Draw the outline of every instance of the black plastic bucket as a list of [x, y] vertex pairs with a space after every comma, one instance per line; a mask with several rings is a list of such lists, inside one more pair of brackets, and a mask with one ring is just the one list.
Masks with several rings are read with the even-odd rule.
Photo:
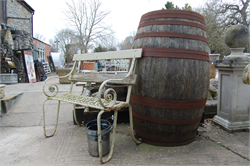
[[[86, 129], [88, 141], [88, 151], [90, 155], [95, 157], [99, 157], [98, 142], [97, 124], [97, 120], [93, 120], [89, 122], [88, 122], [86, 126]], [[104, 156], [109, 153], [110, 149], [110, 132], [113, 127], [108, 120], [101, 119], [101, 126], [102, 144], [102, 152], [103, 156]]]

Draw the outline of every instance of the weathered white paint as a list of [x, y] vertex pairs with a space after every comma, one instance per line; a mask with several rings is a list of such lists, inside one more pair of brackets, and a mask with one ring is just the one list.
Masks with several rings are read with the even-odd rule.
[[102, 60], [113, 59], [118, 59], [135, 58], [140, 58], [142, 54], [142, 49], [133, 49], [131, 50], [114, 51], [108, 52], [93, 53], [83, 54], [75, 54], [73, 58], [73, 61], [84, 61], [89, 60], [89, 61], [93, 60], [97, 60], [104, 59]]

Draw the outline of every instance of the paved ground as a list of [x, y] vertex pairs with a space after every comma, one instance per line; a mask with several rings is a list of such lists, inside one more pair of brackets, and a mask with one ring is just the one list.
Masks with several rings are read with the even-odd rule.
[[[42, 82], [41, 83], [6, 85], [6, 94], [16, 92], [23, 93], [9, 114], [0, 117], [0, 166], [21, 165], [29, 166], [40, 165], [52, 166], [87, 165], [100, 165], [99, 158], [90, 156], [88, 152], [87, 134], [84, 126], [81, 127], [73, 125], [72, 118], [72, 106], [69, 104], [63, 104], [60, 113], [58, 129], [54, 137], [50, 138], [43, 137], [42, 118], [42, 104], [45, 97], [42, 91]], [[110, 162], [104, 165], [212, 165], [216, 166], [221, 165], [250, 165], [249, 136], [249, 132], [243, 132], [229, 133], [212, 124], [208, 121], [205, 127], [200, 127], [198, 136], [196, 141], [186, 146], [172, 147], [165, 147], [155, 146], [144, 143], [139, 145], [135, 145], [130, 136], [128, 124], [119, 124], [117, 131], [117, 141], [115, 147], [113, 156]], [[46, 107], [47, 109], [46, 113], [47, 117], [46, 121], [48, 125], [48, 132], [52, 132], [54, 126], [56, 103], [51, 101]], [[70, 85], [58, 85], [62, 91], [66, 91]], [[74, 93], [79, 93], [82, 89], [79, 87], [75, 87]]]

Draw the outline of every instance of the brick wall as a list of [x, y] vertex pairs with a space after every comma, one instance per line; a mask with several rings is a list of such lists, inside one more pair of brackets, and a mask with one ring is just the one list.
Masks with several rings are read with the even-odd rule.
[[46, 44], [45, 47], [45, 61], [48, 62], [48, 56], [50, 56], [50, 45]]
[[83, 63], [84, 69], [85, 70], [95, 70], [95, 62], [85, 62]]
[[35, 38], [33, 38], [33, 45], [37, 45], [36, 46], [37, 51], [39, 46], [43, 48], [44, 50], [45, 58], [45, 62], [48, 62], [48, 58], [46, 57], [50, 56], [50, 45], [43, 42]]

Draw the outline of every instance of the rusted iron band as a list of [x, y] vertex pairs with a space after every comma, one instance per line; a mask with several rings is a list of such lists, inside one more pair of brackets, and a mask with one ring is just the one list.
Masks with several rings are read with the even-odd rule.
[[157, 99], [144, 97], [131, 94], [130, 101], [133, 103], [142, 105], [146, 106], [159, 108], [174, 109], [194, 109], [201, 108], [205, 106], [206, 102], [207, 99], [195, 100], [169, 100]]
[[132, 115], [135, 117], [143, 120], [148, 121], [159, 124], [163, 124], [176, 125], [187, 125], [199, 123], [201, 120], [201, 118], [190, 120], [166, 120], [157, 118], [149, 117], [141, 114], [135, 113], [133, 110]]
[[164, 20], [161, 20], [157, 21], [148, 21], [140, 24], [138, 28], [139, 30], [139, 28], [151, 25], [178, 25], [189, 26], [199, 28], [205, 31], [206, 31], [206, 30], [205, 26], [204, 26], [200, 24], [189, 22], [184, 21], [180, 21]]
[[134, 40], [139, 39], [137, 38], [152, 37], [164, 37], [179, 38], [187, 39], [198, 40], [202, 41], [207, 43], [207, 39], [205, 37], [194, 35], [187, 34], [181, 33], [164, 32], [149, 32], [147, 33], [143, 33], [137, 34]]
[[204, 24], [205, 24], [205, 21], [203, 16], [197, 13], [189, 11], [181, 11], [181, 12], [178, 10], [163, 10], [159, 11], [155, 11], [144, 14], [141, 18], [141, 22], [152, 19], [156, 19], [169, 18], [177, 18], [193, 20], [198, 21]]
[[145, 57], [155, 57], [170, 58], [174, 58], [189, 59], [200, 60], [209, 61], [209, 55], [207, 52], [203, 51], [196, 50], [184, 49], [166, 48], [143, 48], [143, 51], [142, 56]]
[[141, 138], [142, 138], [143, 142], [155, 145], [162, 146], [176, 146], [185, 145], [190, 143], [194, 141], [195, 140], [195, 136], [191, 135], [179, 137], [171, 137], [157, 136], [153, 134], [148, 134], [140, 131], [135, 128], [134, 129], [136, 133], [136, 137], [137, 136]]

